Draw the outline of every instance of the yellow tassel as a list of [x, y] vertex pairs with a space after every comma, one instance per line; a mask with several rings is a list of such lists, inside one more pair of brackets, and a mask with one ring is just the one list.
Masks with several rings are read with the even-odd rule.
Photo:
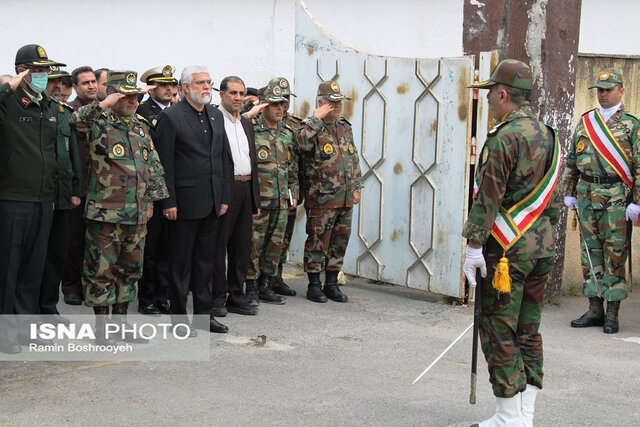
[[572, 222], [571, 229], [572, 231], [576, 231], [577, 227], [577, 217], [575, 213], [574, 214]]
[[509, 273], [509, 269], [508, 258], [502, 257], [497, 265], [492, 283], [493, 287], [500, 293], [510, 293], [511, 289], [511, 279]]

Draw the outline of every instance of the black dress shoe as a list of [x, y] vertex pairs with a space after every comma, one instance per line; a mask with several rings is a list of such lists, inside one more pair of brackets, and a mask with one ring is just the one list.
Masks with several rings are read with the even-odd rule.
[[161, 314], [165, 314], [166, 315], [170, 314], [170, 306], [168, 302], [163, 302], [165, 303], [157, 303], [156, 306], [160, 312]]
[[227, 326], [220, 323], [213, 318], [211, 318], [210, 323], [210, 332], [215, 333], [226, 333], [228, 332], [228, 328]]
[[226, 308], [228, 312], [235, 313], [243, 315], [256, 315], [258, 312], [258, 307], [252, 306], [248, 304], [239, 304], [227, 303]]
[[149, 304], [147, 305], [139, 305], [138, 308], [138, 312], [139, 312], [146, 315], [156, 316], [160, 316], [161, 314], [160, 310], [153, 304]]
[[82, 299], [80, 295], [76, 294], [68, 294], [64, 296], [64, 302], [69, 305], [81, 305], [82, 303]]
[[212, 312], [213, 316], [218, 317], [226, 317], [227, 313], [227, 308], [223, 305], [221, 306], [213, 306]]
[[7, 354], [16, 354], [21, 353], [22, 349], [20, 345], [18, 343], [2, 342], [4, 343], [0, 343], [0, 352]]

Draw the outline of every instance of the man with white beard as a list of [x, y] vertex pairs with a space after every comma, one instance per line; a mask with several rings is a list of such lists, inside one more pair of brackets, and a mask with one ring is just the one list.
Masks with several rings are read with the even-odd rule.
[[168, 251], [170, 275], [169, 282], [170, 311], [173, 323], [184, 323], [186, 319], [187, 294], [191, 288], [193, 296], [194, 314], [205, 314], [210, 316], [209, 331], [225, 334], [229, 329], [213, 318], [212, 288], [210, 280], [213, 270], [215, 255], [215, 244], [219, 226], [219, 217], [225, 214], [229, 201], [229, 176], [223, 162], [227, 155], [228, 145], [222, 112], [210, 104], [212, 84], [209, 72], [205, 67], [193, 65], [185, 67], [181, 76], [182, 88], [185, 94], [184, 98], [160, 114], [155, 132], [157, 149], [165, 170], [165, 178], [170, 196], [160, 204], [163, 214], [169, 225]]

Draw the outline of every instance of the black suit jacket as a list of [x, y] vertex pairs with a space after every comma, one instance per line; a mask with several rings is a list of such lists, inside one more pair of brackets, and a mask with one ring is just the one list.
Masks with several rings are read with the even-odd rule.
[[[251, 165], [252, 187], [252, 212], [255, 214], [260, 206], [259, 179], [256, 152], [254, 130], [250, 119], [241, 116], [241, 122], [248, 140]], [[226, 166], [228, 172], [230, 184], [234, 179], [234, 166], [233, 159], [230, 147], [227, 147]]]
[[164, 177], [170, 193], [170, 197], [159, 202], [162, 209], [177, 207], [178, 219], [200, 219], [209, 215], [213, 208], [217, 216], [222, 204], [229, 204], [229, 184], [228, 169], [225, 163], [228, 145], [222, 113], [212, 105], [205, 106], [212, 130], [211, 138], [206, 138], [192, 108], [185, 99], [164, 110], [160, 115], [156, 128], [156, 146], [165, 171]]

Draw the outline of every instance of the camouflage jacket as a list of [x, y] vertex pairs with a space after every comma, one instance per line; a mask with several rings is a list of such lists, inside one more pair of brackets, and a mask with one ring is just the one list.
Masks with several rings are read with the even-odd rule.
[[290, 208], [289, 191], [291, 189], [291, 196], [297, 200], [299, 196], [297, 163], [294, 158], [293, 139], [293, 130], [280, 121], [277, 129], [269, 129], [263, 118], [260, 116], [252, 120], [255, 136], [256, 155], [258, 168], [261, 205], [262, 209], [286, 209]]
[[358, 155], [354, 141], [350, 123], [344, 117], [331, 124], [312, 116], [303, 121], [303, 126], [297, 135], [297, 141], [301, 152], [304, 178], [307, 184], [305, 190], [305, 206], [311, 208], [336, 208], [353, 206], [353, 192], [362, 188], [362, 181]]
[[[563, 179], [563, 194], [568, 196], [585, 197], [592, 201], [595, 210], [604, 209], [611, 203], [624, 205], [628, 204], [626, 185], [621, 181], [611, 184], [598, 184], [585, 182], [580, 180], [580, 174], [602, 177], [616, 177], [617, 175], [613, 168], [601, 157], [594, 147], [587, 134], [581, 119], [576, 127], [567, 156]], [[640, 204], [640, 120], [629, 113], [621, 106], [617, 112], [605, 123], [632, 163], [631, 171], [634, 177], [633, 196], [634, 203]]]
[[167, 198], [169, 194], [163, 177], [164, 171], [152, 141], [149, 135], [149, 127], [141, 116], [133, 116], [128, 124], [123, 121], [110, 109], [103, 110], [97, 102], [81, 108], [71, 116], [70, 123], [77, 132], [85, 133], [88, 137], [89, 175], [85, 216], [89, 219], [105, 222], [125, 224], [145, 224], [148, 219], [146, 214], [150, 202]]
[[[468, 219], [464, 226], [462, 235], [468, 239], [485, 245], [487, 253], [502, 254], [502, 248], [490, 233], [500, 207], [509, 209], [532, 192], [541, 181], [552, 164], [555, 133], [552, 128], [537, 120], [529, 105], [523, 105], [509, 113], [504, 121], [491, 130], [481, 153], [478, 174], [479, 184]], [[553, 226], [557, 221], [559, 210], [559, 186], [557, 185], [549, 203], [538, 219], [507, 252], [506, 256], [513, 261], [517, 261], [554, 256]]]

